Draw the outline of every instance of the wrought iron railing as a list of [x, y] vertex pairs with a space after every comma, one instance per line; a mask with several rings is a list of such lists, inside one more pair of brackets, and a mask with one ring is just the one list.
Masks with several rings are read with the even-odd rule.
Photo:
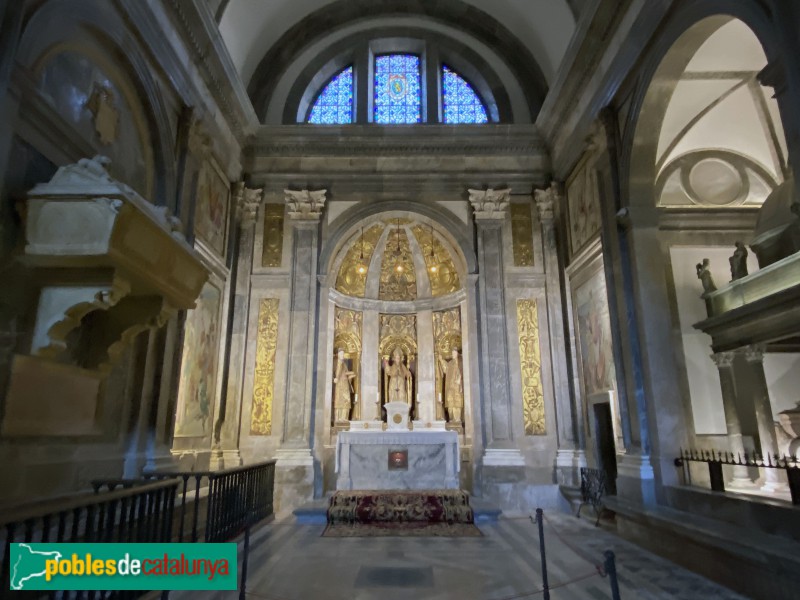
[[[173, 480], [142, 483], [136, 486], [97, 494], [82, 494], [68, 498], [57, 499], [9, 511], [0, 517], [0, 528], [2, 539], [2, 568], [0, 580], [0, 599], [10, 592], [10, 543], [39, 543], [43, 542], [60, 543], [91, 542], [152, 543], [171, 541], [171, 532], [178, 481]], [[108, 598], [136, 598], [141, 592], [120, 591], [102, 596]]]
[[675, 466], [683, 470], [684, 480], [688, 485], [692, 484], [691, 473], [689, 462], [706, 463], [708, 467], [711, 490], [717, 492], [725, 492], [725, 478], [723, 474], [723, 466], [728, 465], [736, 467], [754, 467], [766, 469], [777, 469], [786, 471], [792, 503], [800, 506], [800, 462], [796, 457], [764, 456], [753, 453], [735, 454], [730, 452], [713, 450], [687, 450], [681, 449], [679, 457], [674, 460]]
[[599, 524], [600, 518], [604, 509], [603, 498], [607, 495], [608, 487], [608, 478], [607, 474], [604, 470], [585, 467], [580, 468], [581, 484], [581, 502], [576, 516], [580, 517], [581, 511], [584, 505], [590, 504], [595, 511], [596, 519], [595, 526]]
[[141, 479], [115, 479], [97, 480], [92, 482], [95, 491], [123, 488], [130, 489], [153, 480], [178, 479], [179, 484], [178, 499], [179, 505], [176, 515], [176, 525], [173, 535], [174, 541], [204, 542], [225, 542], [274, 513], [273, 500], [275, 459], [256, 464], [215, 471], [164, 471], [146, 472]]

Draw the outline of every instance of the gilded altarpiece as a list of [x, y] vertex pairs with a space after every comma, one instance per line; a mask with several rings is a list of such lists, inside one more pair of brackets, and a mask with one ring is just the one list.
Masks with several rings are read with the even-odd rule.
[[261, 267], [269, 267], [273, 268], [281, 266], [282, 258], [284, 223], [284, 204], [266, 204], [264, 210], [264, 221], [262, 255]]
[[457, 350], [461, 355], [462, 351], [461, 319], [460, 308], [456, 308], [433, 313], [434, 345], [434, 361], [437, 366], [435, 383], [437, 392], [436, 403], [436, 420], [445, 420], [443, 389], [443, 372], [438, 366], [441, 360], [451, 360], [452, 351]]
[[253, 390], [250, 435], [272, 435], [272, 419], [274, 392], [275, 361], [278, 337], [278, 314], [279, 300], [274, 298], [265, 298], [260, 300], [258, 320], [256, 350], [256, 359]]
[[366, 279], [370, 262], [376, 246], [384, 229], [384, 225], [379, 223], [372, 226], [360, 233], [348, 250], [340, 266], [335, 285], [336, 289], [344, 294], [355, 297], [365, 297]]
[[[416, 376], [417, 340], [416, 333], [417, 329], [416, 322], [416, 315], [380, 315], [379, 362], [382, 369], [383, 361], [391, 359], [395, 349], [399, 349], [402, 354], [409, 370]], [[387, 401], [388, 395], [387, 389], [383, 389], [381, 405]], [[412, 398], [415, 398], [415, 389], [412, 393]]]
[[542, 435], [546, 434], [544, 399], [541, 375], [540, 342], [537, 304], [535, 300], [527, 299], [518, 299], [517, 304], [517, 321], [519, 340], [523, 415], [525, 435]]
[[362, 409], [360, 386], [361, 376], [360, 369], [362, 346], [362, 312], [348, 310], [336, 307], [335, 317], [332, 372], [336, 372], [336, 364], [338, 352], [343, 351], [347, 370], [352, 371], [355, 375], [351, 383], [351, 394], [352, 407], [349, 420], [361, 421]]
[[533, 229], [531, 211], [531, 206], [527, 204], [513, 203], [510, 207], [513, 251], [514, 266], [530, 267], [534, 265], [533, 238]]

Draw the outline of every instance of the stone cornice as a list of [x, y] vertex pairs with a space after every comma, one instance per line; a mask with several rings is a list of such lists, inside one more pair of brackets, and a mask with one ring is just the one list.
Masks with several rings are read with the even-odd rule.
[[370, 125], [358, 126], [317, 128], [304, 125], [262, 126], [245, 154], [249, 157], [280, 156], [406, 155], [434, 154], [502, 155], [506, 154], [546, 156], [547, 149], [535, 126], [484, 125], [479, 129], [457, 130], [447, 126], [426, 125], [400, 126], [390, 128]]

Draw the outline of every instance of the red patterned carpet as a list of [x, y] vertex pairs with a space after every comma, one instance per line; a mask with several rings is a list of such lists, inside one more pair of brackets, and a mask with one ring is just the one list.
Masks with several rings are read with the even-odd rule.
[[413, 536], [468, 537], [482, 536], [481, 532], [474, 524], [474, 513], [469, 504], [469, 494], [459, 490], [447, 490], [389, 491], [338, 491], [331, 497], [327, 514], [328, 524], [322, 535], [328, 537]]

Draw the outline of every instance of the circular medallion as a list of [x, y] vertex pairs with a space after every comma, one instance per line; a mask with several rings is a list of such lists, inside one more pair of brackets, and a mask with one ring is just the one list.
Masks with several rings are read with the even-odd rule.
[[388, 95], [394, 100], [398, 101], [403, 99], [408, 93], [408, 82], [407, 77], [403, 74], [391, 74], [388, 79]]
[[395, 414], [393, 418], [393, 422], [396, 424], [400, 424], [402, 421], [402, 416], [399, 414]]

